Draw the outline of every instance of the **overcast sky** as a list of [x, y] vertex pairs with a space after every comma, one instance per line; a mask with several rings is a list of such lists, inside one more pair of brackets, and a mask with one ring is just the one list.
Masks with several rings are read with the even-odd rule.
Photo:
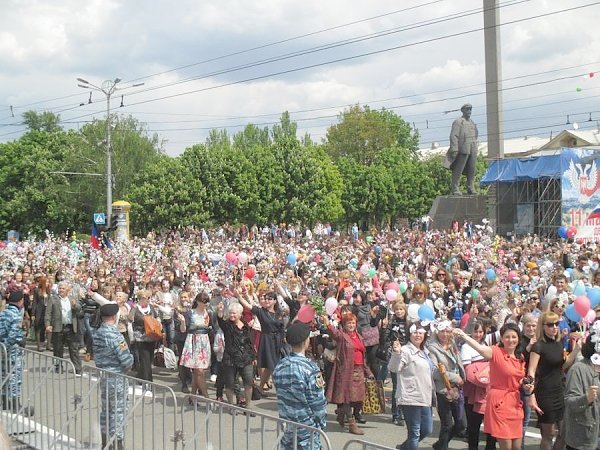
[[[437, 142], [447, 146], [451, 121], [461, 113], [453, 112], [466, 102], [473, 103], [473, 118], [480, 127], [481, 140], [485, 140], [485, 81], [482, 0], [376, 0], [362, 1], [272, 0], [132, 1], [104, 0], [74, 1], [0, 0], [0, 142], [17, 139], [23, 131], [20, 114], [28, 110], [59, 112], [65, 127], [75, 127], [105, 115], [106, 99], [94, 91], [90, 105], [87, 91], [77, 87], [77, 76], [99, 85], [106, 79], [122, 78], [121, 87], [144, 81], [144, 87], [122, 89], [110, 104], [119, 114], [131, 114], [164, 139], [167, 153], [175, 156], [194, 143], [203, 142], [210, 128], [227, 128], [231, 135], [247, 124], [270, 125], [287, 109], [298, 124], [299, 136], [307, 132], [319, 143], [344, 107], [358, 102], [376, 108], [389, 107], [420, 130], [422, 148]], [[567, 116], [582, 129], [595, 128], [600, 116], [600, 73], [591, 78], [589, 74], [600, 70], [600, 3], [592, 0], [499, 0], [501, 22], [504, 125], [505, 137], [534, 136], [546, 137], [567, 127]], [[123, 94], [124, 108], [118, 108]]]

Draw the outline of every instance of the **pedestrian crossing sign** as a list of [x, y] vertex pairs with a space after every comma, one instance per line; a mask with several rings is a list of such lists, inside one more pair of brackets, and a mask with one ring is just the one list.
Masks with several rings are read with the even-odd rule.
[[95, 213], [94, 212], [93, 217], [94, 224], [99, 225], [104, 225], [106, 224], [106, 220], [105, 215], [104, 213]]

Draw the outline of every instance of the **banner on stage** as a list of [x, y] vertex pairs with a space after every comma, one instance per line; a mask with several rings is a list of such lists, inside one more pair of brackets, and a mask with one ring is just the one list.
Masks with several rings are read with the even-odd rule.
[[561, 204], [562, 220], [562, 225], [568, 228], [573, 227], [577, 230], [574, 239], [578, 242], [600, 241], [600, 154], [597, 150], [583, 149], [570, 149], [564, 152], [561, 158], [561, 182], [562, 200]]

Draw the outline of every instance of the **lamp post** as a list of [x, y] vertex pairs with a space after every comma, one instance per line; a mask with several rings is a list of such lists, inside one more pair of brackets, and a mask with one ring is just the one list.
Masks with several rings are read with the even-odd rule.
[[106, 194], [106, 216], [107, 226], [111, 226], [112, 206], [112, 157], [111, 136], [110, 113], [110, 100], [112, 95], [118, 90], [127, 88], [140, 86], [145, 83], [139, 83], [124, 87], [125, 88], [118, 88], [117, 86], [122, 80], [119, 78], [104, 81], [100, 87], [82, 78], [77, 78], [78, 84], [79, 87], [96, 91], [101, 92], [106, 96], [106, 128], [107, 162], [106, 175], [107, 179]]

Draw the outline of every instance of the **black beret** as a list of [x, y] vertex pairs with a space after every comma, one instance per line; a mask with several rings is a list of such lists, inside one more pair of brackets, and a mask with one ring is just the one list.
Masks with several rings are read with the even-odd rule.
[[309, 337], [310, 333], [310, 329], [308, 325], [300, 322], [296, 322], [288, 327], [286, 334], [286, 338], [287, 342], [291, 345], [297, 345], [305, 341]]
[[24, 295], [23, 291], [22, 291], [18, 290], [20, 291], [14, 291], [9, 294], [8, 301], [10, 303], [17, 303], [23, 299]]
[[119, 311], [119, 307], [117, 304], [113, 303], [108, 303], [100, 307], [100, 315], [103, 317], [112, 316], [117, 315]]

